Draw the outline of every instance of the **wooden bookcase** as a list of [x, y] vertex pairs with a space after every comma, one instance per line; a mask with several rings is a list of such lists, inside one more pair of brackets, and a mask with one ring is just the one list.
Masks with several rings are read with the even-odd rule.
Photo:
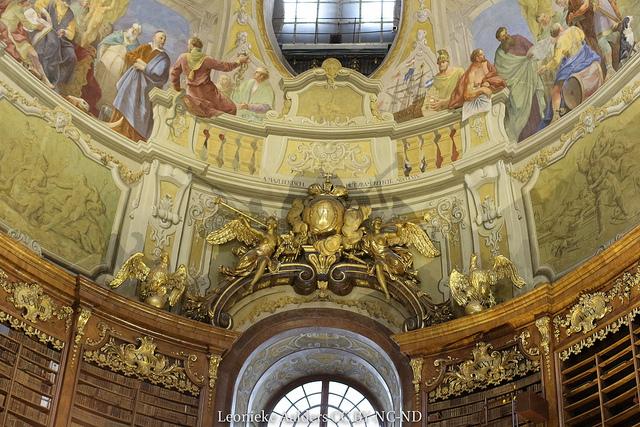
[[128, 426], [156, 427], [183, 426], [195, 426], [198, 422], [198, 414], [199, 398], [151, 384], [138, 379], [128, 377], [94, 365], [82, 360], [71, 415], [71, 426], [109, 427]]
[[55, 350], [5, 326], [0, 325], [0, 425], [7, 426], [46, 426], [50, 424], [52, 417], [52, 410], [60, 378], [61, 352]]
[[527, 422], [521, 419], [516, 420], [515, 406], [514, 402], [518, 394], [527, 391], [539, 393], [542, 388], [539, 372], [512, 382], [487, 390], [480, 391], [444, 401], [440, 401], [427, 404], [427, 425], [435, 427], [487, 426], [498, 427], [503, 426], [507, 427], [516, 426], [534, 426], [535, 424]]
[[562, 364], [561, 376], [563, 400], [564, 422], [566, 426], [640, 426], [640, 322], [636, 319], [627, 326], [623, 325], [618, 332], [611, 334], [605, 339], [577, 355], [573, 355]]

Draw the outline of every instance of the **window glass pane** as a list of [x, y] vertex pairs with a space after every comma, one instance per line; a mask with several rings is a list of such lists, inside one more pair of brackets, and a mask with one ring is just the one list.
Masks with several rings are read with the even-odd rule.
[[335, 3], [320, 3], [318, 13], [318, 19], [334, 19], [338, 17], [338, 5]]
[[309, 395], [308, 398], [310, 405], [314, 406], [315, 405], [320, 405], [322, 396], [321, 395], [320, 393], [316, 393], [318, 394]]
[[328, 398], [328, 401], [329, 405], [332, 405], [338, 408], [343, 399], [343, 397], [335, 394], [330, 394]]
[[392, 21], [394, 17], [394, 10], [395, 6], [394, 2], [387, 2], [383, 3], [383, 10], [382, 14], [385, 21]]
[[295, 402], [305, 395], [302, 387], [298, 387], [293, 390], [289, 392], [286, 396], [291, 402]]
[[297, 7], [296, 18], [298, 22], [315, 22], [317, 15], [317, 2], [309, 3], [304, 3], [300, 2]]
[[348, 4], [343, 3], [341, 7], [341, 16], [343, 20], [349, 20], [358, 19], [360, 16], [360, 7], [359, 3], [346, 3]]
[[342, 396], [346, 393], [349, 387], [344, 384], [337, 382], [332, 381], [329, 385], [329, 392], [332, 393]]
[[293, 3], [284, 3], [284, 16], [285, 22], [291, 22], [295, 21], [296, 15], [296, 4], [292, 2]]
[[357, 404], [358, 403], [364, 399], [364, 396], [359, 392], [353, 388], [349, 388], [347, 391], [346, 396], [349, 400]]
[[291, 404], [287, 399], [283, 397], [278, 404], [274, 407], [273, 411], [278, 413], [279, 414], [284, 414], [291, 408]]

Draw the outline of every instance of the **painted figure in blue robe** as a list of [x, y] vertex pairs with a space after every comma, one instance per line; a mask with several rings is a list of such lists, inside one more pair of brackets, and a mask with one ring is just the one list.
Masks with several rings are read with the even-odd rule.
[[50, 82], [57, 87], [62, 84], [69, 82], [77, 63], [77, 59], [74, 46], [72, 42], [76, 34], [76, 22], [73, 12], [68, 3], [64, 0], [38, 0], [35, 4], [35, 10], [40, 11], [44, 9], [51, 19], [52, 29], [34, 45], [46, 75]]
[[106, 105], [111, 105], [115, 98], [117, 93], [116, 88], [117, 83], [127, 69], [125, 66], [126, 55], [140, 46], [139, 37], [142, 31], [142, 27], [138, 23], [134, 23], [129, 29], [116, 31], [107, 36], [98, 44], [95, 63], [95, 77], [102, 91], [102, 95], [98, 104], [101, 106]]
[[565, 81], [577, 73], [581, 72], [595, 63], [599, 65], [601, 60], [600, 56], [593, 50], [585, 40], [585, 34], [580, 28], [573, 26], [564, 30], [560, 24], [554, 24], [551, 29], [551, 35], [555, 40], [555, 44], [553, 53], [546, 63], [538, 69], [539, 74], [549, 71], [555, 71], [555, 82], [551, 92], [551, 103], [549, 104], [541, 127], [544, 127], [553, 121], [557, 120], [560, 116], [560, 111], [562, 100], [562, 88]]
[[153, 112], [149, 94], [153, 88], [162, 88], [168, 80], [171, 66], [169, 57], [165, 51], [166, 33], [163, 31], [159, 31], [154, 34], [152, 42], [140, 46], [127, 54], [125, 60], [127, 70], [117, 84], [117, 95], [112, 105], [116, 108], [110, 127], [125, 136], [135, 141], [141, 140], [146, 141], [150, 136], [153, 129]]

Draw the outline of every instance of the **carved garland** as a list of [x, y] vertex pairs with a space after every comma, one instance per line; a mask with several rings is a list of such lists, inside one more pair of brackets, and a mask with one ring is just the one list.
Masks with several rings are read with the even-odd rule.
[[[12, 282], [8, 282], [8, 277], [4, 271], [0, 270], [0, 286], [8, 293], [7, 300], [13, 304], [16, 309], [21, 311], [22, 317], [29, 322], [36, 324], [40, 321], [47, 322], [55, 318], [65, 321], [65, 326], [67, 331], [70, 329], [72, 318], [73, 309], [68, 306], [59, 306], [45, 293], [41, 286], [36, 283]], [[37, 338], [41, 342], [46, 344], [51, 343], [53, 347], [61, 351], [66, 343], [43, 332], [37, 328], [7, 313], [0, 312], [0, 321], [8, 323], [14, 329], [22, 331], [28, 336]]]
[[118, 346], [112, 337], [101, 349], [93, 351], [89, 350], [84, 352], [84, 359], [88, 361], [124, 374], [126, 376], [134, 376], [168, 388], [172, 388], [198, 396], [200, 390], [187, 376], [185, 368], [177, 363], [171, 363], [167, 357], [156, 353], [157, 346], [150, 337], [137, 338], [140, 344], [137, 348], [134, 344], [122, 344]]
[[[473, 360], [467, 360], [455, 365], [450, 365], [446, 369], [438, 386], [428, 394], [430, 401], [445, 399], [478, 389], [483, 389], [489, 386], [500, 384], [539, 370], [540, 366], [538, 361], [533, 361], [526, 357], [515, 347], [500, 351], [491, 351], [494, 347], [489, 343], [479, 342], [472, 351]], [[447, 359], [439, 359], [434, 362], [434, 366], [446, 366]]]

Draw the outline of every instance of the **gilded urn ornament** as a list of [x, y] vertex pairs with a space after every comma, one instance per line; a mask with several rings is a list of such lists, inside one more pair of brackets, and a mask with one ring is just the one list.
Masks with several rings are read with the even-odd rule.
[[140, 300], [152, 306], [162, 309], [168, 304], [171, 308], [178, 303], [185, 291], [187, 283], [187, 273], [185, 265], [180, 265], [174, 273], [169, 272], [169, 255], [165, 252], [163, 252], [158, 263], [151, 268], [147, 266], [143, 260], [145, 255], [139, 252], [131, 256], [122, 266], [114, 278], [109, 284], [114, 289], [120, 286], [126, 281], [130, 279], [139, 280], [137, 291]]
[[525, 286], [526, 282], [520, 277], [514, 264], [505, 256], [499, 255], [494, 258], [492, 269], [488, 270], [483, 270], [478, 267], [478, 256], [472, 253], [469, 271], [466, 275], [458, 271], [454, 268], [450, 274], [449, 285], [453, 299], [462, 307], [464, 307], [467, 314], [475, 314], [487, 308], [493, 307], [496, 303], [493, 290], [498, 280], [507, 278], [519, 289]]

